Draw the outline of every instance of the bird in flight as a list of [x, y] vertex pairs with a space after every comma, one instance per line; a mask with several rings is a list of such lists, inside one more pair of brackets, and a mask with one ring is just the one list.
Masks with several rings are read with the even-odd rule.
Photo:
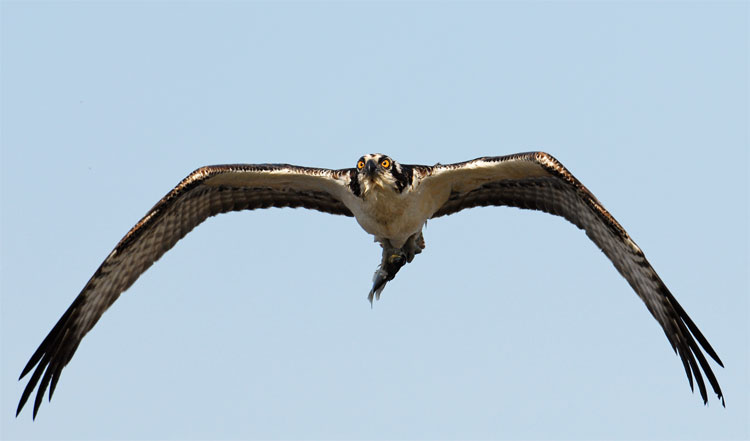
[[248, 164], [207, 166], [195, 170], [157, 203], [116, 245], [34, 353], [23, 370], [19, 380], [33, 371], [17, 408], [18, 415], [37, 386], [33, 412], [35, 418], [47, 388], [51, 398], [64, 367], [68, 364], [83, 338], [94, 326], [108, 308], [157, 260], [195, 227], [211, 216], [226, 212], [274, 207], [301, 207], [354, 218], [382, 247], [381, 263], [376, 270], [368, 297], [371, 304], [404, 265], [412, 261], [425, 247], [422, 229], [426, 221], [477, 206], [508, 206], [541, 211], [563, 217], [584, 231], [609, 259], [630, 285], [662, 328], [675, 353], [679, 355], [692, 389], [696, 380], [704, 405], [708, 400], [703, 374], [724, 406], [722, 391], [703, 351], [722, 367], [722, 362], [712, 347], [651, 266], [641, 250], [595, 196], [552, 156], [543, 152], [530, 152], [496, 157], [484, 157], [460, 163], [430, 166], [401, 164], [384, 154], [371, 154], [360, 157], [354, 168], [336, 170], [279, 164]]

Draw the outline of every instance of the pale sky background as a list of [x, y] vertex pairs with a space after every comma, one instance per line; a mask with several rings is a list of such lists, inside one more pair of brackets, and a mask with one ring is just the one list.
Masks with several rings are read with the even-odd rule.
[[[2, 160], [1, 271], [2, 307], [1, 422], [3, 439], [265, 439], [270, 438], [737, 439], [748, 438], [748, 15], [748, 3], [424, 3], [177, 3], [6, 2], [2, 2]], [[531, 150], [547, 150], [567, 166], [622, 223], [720, 355], [726, 368], [712, 364], [726, 396], [726, 410], [712, 394], [708, 407], [690, 389], [680, 362], [656, 322], [622, 277], [581, 231], [559, 217], [508, 208], [479, 208], [430, 222], [425, 231], [427, 250], [399, 273], [372, 310], [365, 300], [381, 250], [353, 219], [303, 210], [275, 209], [221, 215], [200, 226], [161, 259], [121, 297], [84, 340], [63, 375], [51, 404], [45, 401], [34, 423], [30, 405], [15, 419], [15, 409], [26, 381], [16, 381], [23, 365], [115, 244], [148, 209], [193, 169], [207, 164], [280, 162], [332, 168], [352, 167], [362, 153], [383, 152], [404, 163], [444, 163]]]

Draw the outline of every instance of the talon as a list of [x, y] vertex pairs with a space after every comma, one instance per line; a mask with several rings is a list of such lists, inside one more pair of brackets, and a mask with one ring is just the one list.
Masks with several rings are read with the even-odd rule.
[[403, 266], [405, 258], [406, 257], [402, 254], [392, 254], [389, 258], [389, 264], [394, 265]]

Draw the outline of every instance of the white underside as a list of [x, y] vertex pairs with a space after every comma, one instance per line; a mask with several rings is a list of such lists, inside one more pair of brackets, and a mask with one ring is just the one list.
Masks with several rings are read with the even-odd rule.
[[362, 191], [363, 197], [351, 199], [345, 204], [351, 210], [360, 226], [368, 233], [374, 235], [376, 240], [382, 243], [387, 240], [392, 247], [399, 248], [403, 247], [409, 237], [421, 231], [425, 223], [440, 206], [446, 201], [450, 192], [447, 188], [442, 191], [433, 191], [429, 194], [422, 194], [422, 190], [419, 186], [415, 188], [407, 189], [400, 193], [390, 186], [383, 187], [376, 182], [365, 181]]

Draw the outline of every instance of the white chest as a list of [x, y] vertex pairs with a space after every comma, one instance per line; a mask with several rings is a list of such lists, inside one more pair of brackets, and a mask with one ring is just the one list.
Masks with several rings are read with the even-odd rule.
[[375, 187], [366, 192], [363, 198], [357, 198], [349, 207], [358, 222], [363, 229], [378, 239], [388, 239], [394, 247], [401, 247], [410, 236], [420, 231], [427, 220], [444, 201], [429, 195], [422, 194], [419, 190], [405, 191], [400, 193], [390, 188]]

